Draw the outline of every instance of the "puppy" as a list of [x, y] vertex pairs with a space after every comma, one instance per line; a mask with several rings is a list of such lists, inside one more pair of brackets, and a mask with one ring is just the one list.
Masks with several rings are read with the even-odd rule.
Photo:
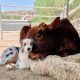
[[19, 47], [18, 47], [13, 46], [9, 47], [3, 51], [3, 53], [1, 57], [0, 58], [0, 65], [6, 65], [7, 68], [12, 68], [12, 66], [11, 65], [16, 63], [18, 56], [19, 51]]
[[29, 55], [32, 50], [33, 45], [34, 41], [31, 39], [23, 39], [22, 42], [22, 46], [20, 50], [19, 49], [19, 54], [18, 59], [16, 64], [18, 69], [19, 68], [24, 69], [25, 68], [29, 68], [30, 64], [31, 64], [32, 60], [29, 59]]

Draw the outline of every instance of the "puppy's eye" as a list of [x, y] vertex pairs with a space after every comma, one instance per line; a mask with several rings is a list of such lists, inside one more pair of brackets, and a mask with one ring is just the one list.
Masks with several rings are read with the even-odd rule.
[[23, 45], [26, 46], [26, 43]]
[[10, 50], [12, 51], [11, 47]]
[[11, 56], [13, 53], [14, 52], [10, 52]]
[[10, 55], [8, 54], [5, 56], [8, 57]]

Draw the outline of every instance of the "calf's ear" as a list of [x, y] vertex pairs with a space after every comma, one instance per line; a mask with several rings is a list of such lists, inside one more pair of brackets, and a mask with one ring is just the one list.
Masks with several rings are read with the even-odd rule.
[[60, 23], [60, 17], [58, 17], [53, 20], [55, 21], [51, 21], [53, 22], [49, 24], [48, 27], [50, 30], [53, 29], [57, 28]]
[[23, 39], [25, 39], [27, 34], [31, 27], [32, 26], [28, 26], [27, 25], [23, 26], [20, 32], [20, 41]]

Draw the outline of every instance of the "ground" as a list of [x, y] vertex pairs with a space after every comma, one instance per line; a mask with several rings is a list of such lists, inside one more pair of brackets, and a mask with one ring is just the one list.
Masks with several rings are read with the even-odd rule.
[[0, 80], [56, 80], [54, 78], [47, 76], [42, 76], [35, 74], [29, 70], [25, 69], [27, 70], [21, 70], [17, 69], [9, 70], [3, 66], [0, 66]]

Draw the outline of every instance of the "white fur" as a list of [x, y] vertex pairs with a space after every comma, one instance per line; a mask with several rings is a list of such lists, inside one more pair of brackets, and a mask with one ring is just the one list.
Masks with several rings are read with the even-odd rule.
[[78, 55], [74, 55], [66, 57], [63, 58], [58, 56], [52, 55], [51, 55], [47, 57], [43, 60], [39, 61], [34, 61], [30, 66], [31, 71], [32, 71], [37, 74], [43, 75], [47, 75], [51, 76], [57, 80], [80, 80], [80, 54], [76, 54]]
[[[29, 54], [32, 50], [32, 44], [31, 46], [32, 40], [33, 39], [24, 39], [22, 42], [22, 46], [19, 52], [19, 57], [17, 62], [16, 65], [18, 65], [18, 68], [23, 68], [21, 69], [25, 68], [29, 68], [30, 64], [31, 64], [32, 60], [29, 59]], [[29, 47], [30, 50], [28, 50]]]
[[[10, 61], [15, 57], [16, 57], [17, 54], [18, 56], [18, 51], [15, 46], [13, 46], [6, 48], [3, 52], [2, 56], [0, 58], [0, 65], [4, 65], [8, 62], [6, 61]], [[18, 47], [17, 47], [18, 49], [20, 48]]]
[[17, 67], [16, 64], [12, 63], [11, 64], [7, 64], [5, 65], [7, 69], [12, 69]]

